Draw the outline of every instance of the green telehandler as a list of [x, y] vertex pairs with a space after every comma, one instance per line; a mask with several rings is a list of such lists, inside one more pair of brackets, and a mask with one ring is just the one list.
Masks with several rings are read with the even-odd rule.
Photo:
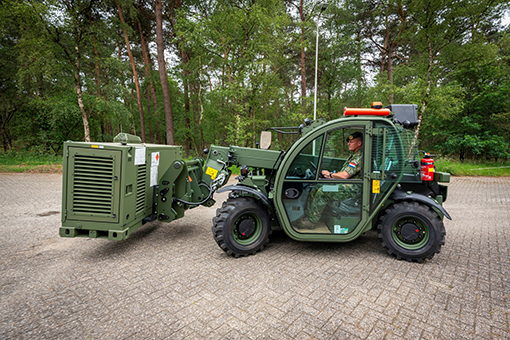
[[[412, 129], [418, 123], [415, 105], [392, 105], [384, 109], [380, 103], [374, 103], [371, 109], [346, 108], [342, 117], [331, 121], [306, 119], [301, 126], [294, 128], [273, 128], [261, 133], [260, 148], [212, 146], [205, 150], [208, 159], [197, 158], [189, 161], [182, 160], [182, 147], [141, 143], [138, 137], [120, 133], [112, 143], [64, 142], [62, 216], [61, 237], [82, 237], [124, 240], [145, 223], [156, 220], [168, 222], [184, 216], [186, 210], [201, 205], [211, 207], [214, 203], [214, 192], [230, 192], [228, 198], [217, 211], [212, 227], [213, 237], [221, 249], [235, 257], [254, 254], [266, 246], [273, 231], [282, 230], [294, 240], [322, 242], [350, 242], [374, 227], [388, 252], [399, 259], [421, 262], [439, 253], [445, 239], [444, 217], [451, 219], [442, 204], [447, 199], [447, 186], [439, 183], [449, 182], [450, 175], [435, 170], [433, 156], [419, 150], [416, 135]], [[295, 133], [299, 136], [287, 151], [270, 150], [271, 132]], [[234, 165], [241, 168], [235, 185], [226, 185]], [[354, 161], [349, 150], [354, 139], [361, 142]], [[343, 172], [351, 172], [354, 167], [356, 175], [342, 179]]]

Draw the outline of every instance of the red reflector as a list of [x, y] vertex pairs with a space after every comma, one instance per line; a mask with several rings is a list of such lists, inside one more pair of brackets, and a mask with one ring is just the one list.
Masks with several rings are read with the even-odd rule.
[[419, 231], [417, 228], [416, 230], [417, 234]]
[[381, 109], [365, 108], [344, 108], [344, 116], [360, 115], [364, 115], [385, 116], [389, 116], [390, 112], [390, 110], [386, 108]]

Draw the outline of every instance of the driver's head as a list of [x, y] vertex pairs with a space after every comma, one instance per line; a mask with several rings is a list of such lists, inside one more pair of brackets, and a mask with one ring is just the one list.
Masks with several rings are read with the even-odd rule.
[[349, 151], [353, 152], [357, 152], [362, 146], [363, 142], [363, 137], [362, 133], [358, 132], [355, 132], [350, 135], [346, 138], [348, 145]]

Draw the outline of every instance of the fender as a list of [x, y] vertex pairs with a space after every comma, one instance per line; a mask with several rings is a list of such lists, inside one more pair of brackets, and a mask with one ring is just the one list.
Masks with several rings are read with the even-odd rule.
[[446, 217], [451, 220], [452, 219], [443, 206], [438, 203], [432, 199], [422, 194], [417, 193], [413, 193], [409, 194], [407, 192], [399, 191], [395, 191], [390, 195], [389, 199], [394, 200], [392, 201], [412, 200], [420, 202], [432, 207], [438, 210]]
[[240, 185], [231, 185], [222, 188], [216, 191], [218, 193], [226, 192], [227, 191], [231, 191], [246, 192], [256, 196], [256, 197], [260, 198], [265, 205], [269, 207], [273, 206], [272, 205], [267, 196], [266, 196], [260, 191], [251, 187]]

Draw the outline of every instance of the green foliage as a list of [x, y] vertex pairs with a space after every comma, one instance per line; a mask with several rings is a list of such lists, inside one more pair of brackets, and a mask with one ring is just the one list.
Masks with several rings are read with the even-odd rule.
[[510, 157], [509, 148], [509, 143], [501, 136], [490, 135], [489, 133], [485, 133], [482, 135], [454, 135], [448, 138], [442, 147], [442, 150], [445, 155], [455, 154], [460, 156], [461, 161], [468, 157], [477, 158], [483, 155], [487, 160], [492, 159], [506, 159]]
[[[344, 107], [367, 107], [373, 101], [417, 104], [422, 118], [419, 137], [422, 148], [462, 159], [504, 159], [509, 157], [510, 121], [510, 31], [497, 24], [503, 12], [508, 11], [510, 4], [504, 1], [457, 2], [452, 0], [367, 2], [361, 0], [331, 1], [323, 13], [317, 1], [273, 0], [224, 0], [173, 2], [164, 0], [166, 56], [174, 120], [175, 140], [195, 155], [210, 144], [255, 146], [261, 131], [273, 126], [297, 126], [313, 114], [313, 94], [317, 92], [317, 114], [319, 118], [334, 119], [342, 115]], [[164, 140], [165, 128], [162, 94], [153, 54], [148, 70], [143, 58], [140, 27], [150, 47], [154, 42], [154, 4], [150, 2], [89, 0], [66, 1], [60, 0], [25, 1], [3, 0], [0, 9], [0, 137], [4, 150], [38, 150], [44, 153], [57, 154], [65, 140], [83, 140], [84, 127], [76, 90], [77, 85], [82, 87], [84, 111], [89, 123], [92, 141], [110, 141], [119, 132], [141, 134], [136, 92], [122, 31], [127, 29], [141, 84], [145, 119], [150, 141]], [[307, 92], [303, 109], [301, 94], [301, 53], [304, 47]], [[275, 134], [272, 148], [285, 149], [291, 144], [295, 136]], [[125, 28], [120, 22], [116, 4], [121, 6], [126, 21]], [[146, 94], [155, 89], [156, 103]], [[319, 45], [315, 46], [317, 26], [319, 30]], [[316, 47], [320, 57], [315, 61]]]
[[[19, 117], [25, 123], [19, 125], [19, 128], [26, 132], [31, 132], [23, 135], [21, 130], [19, 132], [21, 136], [17, 141], [29, 149], [35, 147], [44, 148], [49, 152], [58, 153], [65, 140], [78, 139], [83, 135], [79, 110], [76, 104], [75, 94], [71, 89], [66, 92], [61, 93], [60, 98], [52, 97], [45, 99], [36, 97]], [[39, 115], [35, 116], [30, 116], [34, 110], [39, 110]]]

